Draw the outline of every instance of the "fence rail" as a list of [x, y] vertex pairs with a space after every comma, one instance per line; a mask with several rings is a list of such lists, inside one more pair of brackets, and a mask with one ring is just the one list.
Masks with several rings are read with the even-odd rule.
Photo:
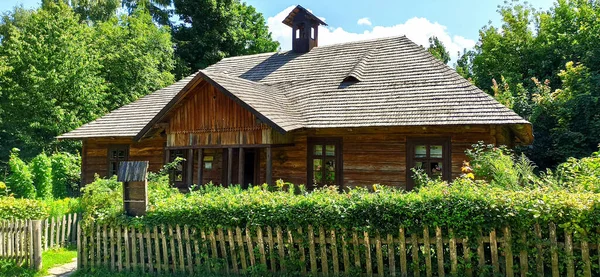
[[257, 228], [253, 230], [236, 228], [207, 230], [199, 230], [185, 226], [164, 226], [140, 229], [93, 225], [78, 233], [79, 268], [105, 267], [115, 271], [139, 270], [150, 273], [185, 272], [219, 272], [227, 274], [235, 274], [259, 270], [274, 272], [291, 271], [314, 275], [336, 275], [361, 274], [369, 276], [437, 276], [454, 275], [469, 276], [513, 275], [528, 276], [533, 273], [538, 276], [575, 276], [575, 272], [583, 276], [600, 276], [600, 268], [595, 266], [592, 273], [590, 249], [594, 250], [594, 259], [599, 259], [598, 244], [584, 239], [574, 242], [572, 234], [551, 224], [544, 228], [538, 225], [533, 226], [530, 232], [514, 235], [508, 227], [473, 238], [456, 238], [452, 231], [439, 228], [424, 228], [421, 232], [408, 234], [404, 228], [399, 228], [396, 233], [383, 236], [374, 233], [339, 230], [328, 230], [312, 227], [289, 230], [278, 227]]

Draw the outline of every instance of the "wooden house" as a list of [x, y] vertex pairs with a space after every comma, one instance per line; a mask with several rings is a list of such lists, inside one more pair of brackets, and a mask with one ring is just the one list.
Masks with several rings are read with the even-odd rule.
[[172, 174], [173, 184], [181, 188], [212, 182], [218, 184], [271, 184], [277, 179], [313, 187], [328, 185], [347, 187], [371, 185], [376, 183], [409, 189], [413, 186], [410, 168], [421, 167], [430, 175], [448, 179], [458, 176], [465, 157], [464, 151], [479, 141], [503, 145], [530, 144], [533, 139], [531, 124], [501, 104], [432, 56], [423, 48], [403, 36], [322, 46], [318, 46], [318, 27], [326, 23], [298, 5], [283, 22], [290, 27], [294, 48], [290, 51], [227, 58], [186, 78], [122, 107], [59, 138], [82, 140], [82, 180], [84, 184], [93, 181], [94, 175], [109, 176], [117, 174], [120, 161], [149, 161], [149, 171], [157, 171], [166, 163], [180, 156], [186, 160]]

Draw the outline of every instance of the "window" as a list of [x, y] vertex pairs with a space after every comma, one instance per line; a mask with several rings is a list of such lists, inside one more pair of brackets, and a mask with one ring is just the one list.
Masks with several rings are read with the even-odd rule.
[[[171, 181], [174, 183], [181, 183], [185, 181], [185, 175], [186, 161], [184, 160], [180, 162], [172, 169], [170, 173], [171, 177]], [[186, 155], [186, 150], [177, 149], [179, 150], [170, 150], [169, 153], [169, 163], [175, 162], [174, 161], [178, 158], [186, 159], [184, 158], [186, 158], [185, 153]]]
[[119, 167], [120, 162], [127, 161], [129, 154], [129, 145], [112, 145], [114, 146], [109, 146], [108, 151], [108, 171], [107, 176], [110, 177], [117, 175]]
[[449, 180], [451, 176], [451, 167], [450, 162], [451, 160], [449, 139], [426, 138], [422, 139], [409, 139], [407, 143], [407, 190], [414, 188], [414, 181], [412, 177], [414, 174], [411, 169], [413, 168], [422, 169], [429, 176], [434, 179], [439, 178], [445, 180]]
[[211, 170], [213, 168], [213, 164], [214, 158], [213, 156], [204, 156], [203, 159], [204, 165], [204, 169]]
[[313, 138], [309, 139], [308, 148], [308, 160], [307, 164], [308, 168], [308, 184], [312, 185], [312, 188], [335, 185], [342, 187], [342, 178], [341, 174], [342, 170], [342, 159], [341, 138]]

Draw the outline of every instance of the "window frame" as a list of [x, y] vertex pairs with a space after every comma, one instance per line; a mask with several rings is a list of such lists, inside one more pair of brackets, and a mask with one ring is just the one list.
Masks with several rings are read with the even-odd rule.
[[[107, 175], [105, 175], [109, 178], [113, 176], [118, 174], [120, 163], [129, 160], [129, 157], [130, 145], [124, 144], [117, 144], [115, 145], [109, 145], [107, 148]], [[117, 156], [117, 160], [113, 159], [112, 151], [113, 152], [115, 151], [124, 151], [125, 153], [124, 157], [121, 161]], [[115, 172], [113, 173], [111, 169], [111, 164], [114, 162], [118, 163], [117, 164]]]
[[[452, 162], [451, 137], [416, 137], [414, 138], [408, 138], [406, 145], [406, 190], [408, 191], [413, 189], [415, 185], [414, 181], [412, 177], [413, 173], [410, 169], [415, 168], [416, 162], [424, 162], [428, 163], [437, 161], [441, 161], [443, 163], [442, 174], [442, 180], [448, 181], [451, 179], [452, 169]], [[430, 158], [430, 145], [442, 145], [442, 158]], [[415, 158], [415, 147], [418, 145], [427, 145], [427, 153], [425, 158]], [[427, 172], [430, 177], [432, 176]]]
[[316, 187], [313, 181], [313, 165], [313, 159], [317, 158], [326, 159], [326, 147], [323, 147], [322, 154], [320, 155], [314, 155], [313, 150], [315, 145], [334, 145], [336, 149], [333, 158], [336, 164], [335, 171], [335, 185], [342, 189], [343, 185], [343, 141], [341, 137], [310, 137], [307, 141], [307, 180], [306, 185], [311, 189], [324, 186], [322, 184], [317, 186]]

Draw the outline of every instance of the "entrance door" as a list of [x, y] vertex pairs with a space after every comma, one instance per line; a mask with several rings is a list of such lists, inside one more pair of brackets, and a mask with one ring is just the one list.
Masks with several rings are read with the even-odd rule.
[[247, 149], [244, 153], [245, 157], [244, 158], [244, 176], [243, 181], [242, 188], [246, 188], [250, 185], [248, 184], [255, 185], [258, 183], [256, 179], [257, 175], [256, 172], [259, 170], [256, 170], [258, 164], [256, 161], [258, 156], [254, 149]]
[[[254, 185], [259, 184], [260, 161], [259, 157], [260, 149], [252, 148], [244, 148], [243, 164], [240, 164], [240, 148], [234, 148], [232, 152], [232, 166], [231, 170], [232, 180], [231, 180], [233, 184], [238, 184], [244, 189], [249, 187], [249, 184]], [[228, 172], [228, 150], [226, 147], [223, 151], [222, 175], [223, 183], [226, 183]], [[244, 182], [240, 183], [240, 166], [243, 166], [243, 175], [241, 179]]]

